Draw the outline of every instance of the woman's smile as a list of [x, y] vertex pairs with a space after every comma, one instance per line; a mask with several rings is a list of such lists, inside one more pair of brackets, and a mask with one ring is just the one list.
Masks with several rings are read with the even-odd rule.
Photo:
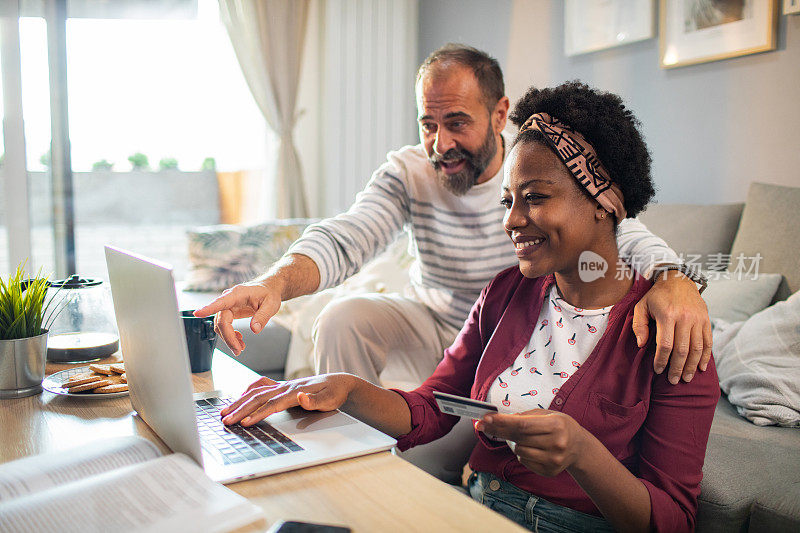
[[513, 236], [512, 238], [514, 243], [516, 256], [519, 258], [524, 258], [534, 254], [546, 241], [545, 237], [523, 236]]

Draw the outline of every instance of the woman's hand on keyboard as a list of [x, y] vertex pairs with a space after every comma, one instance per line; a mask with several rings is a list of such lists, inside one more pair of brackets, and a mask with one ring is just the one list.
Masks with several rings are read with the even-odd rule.
[[263, 377], [251, 384], [242, 396], [236, 401], [221, 411], [222, 422], [228, 425], [239, 423], [244, 426], [250, 426], [273, 414], [298, 405], [307, 410], [330, 411], [342, 406], [355, 386], [357, 378], [349, 374], [337, 373], [309, 377], [289, 381], [279, 382]]

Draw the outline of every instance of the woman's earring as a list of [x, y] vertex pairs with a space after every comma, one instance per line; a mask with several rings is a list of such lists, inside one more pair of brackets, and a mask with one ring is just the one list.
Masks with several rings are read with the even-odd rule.
[[597, 210], [599, 213], [599, 219], [604, 219], [607, 211], [599, 204], [596, 205]]

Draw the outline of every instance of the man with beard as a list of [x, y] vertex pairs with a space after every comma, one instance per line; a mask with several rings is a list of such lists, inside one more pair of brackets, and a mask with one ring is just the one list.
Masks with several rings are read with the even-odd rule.
[[[415, 86], [421, 144], [390, 152], [349, 211], [309, 227], [283, 258], [257, 279], [236, 286], [196, 313], [202, 317], [216, 312], [215, 328], [237, 356], [245, 348], [241, 333], [233, 330], [232, 319], [252, 316], [251, 329], [258, 334], [284, 301], [340, 284], [395, 240], [402, 230], [407, 232], [415, 261], [410, 270], [411, 284], [405, 294], [370, 294], [335, 299], [324, 308], [314, 326], [316, 373], [350, 372], [377, 384], [388, 357], [398, 358], [412, 380], [419, 383], [429, 376], [454, 339], [483, 287], [499, 272], [517, 263], [515, 251], [503, 230], [504, 207], [500, 204], [502, 171], [506, 143], [502, 135], [510, 103], [504, 92], [502, 73], [496, 60], [473, 48], [461, 45], [446, 45], [429, 56], [419, 69]], [[698, 366], [704, 370], [711, 348], [710, 324], [705, 307], [693, 282], [675, 270], [655, 272], [666, 264], [680, 264], [677, 255], [635, 219], [619, 221], [618, 242], [620, 253], [646, 277], [655, 275], [656, 284], [640, 305], [634, 328], [642, 344], [646, 341], [650, 316], [657, 321], [657, 372], [663, 370], [671, 356], [670, 377], [675, 384], [682, 375], [688, 381]]]

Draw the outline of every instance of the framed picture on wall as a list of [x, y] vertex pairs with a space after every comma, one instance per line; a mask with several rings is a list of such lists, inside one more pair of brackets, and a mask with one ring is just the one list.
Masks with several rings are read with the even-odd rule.
[[777, 38], [778, 0], [660, 0], [660, 67], [671, 68], [724, 59], [776, 49]]
[[783, 14], [787, 15], [790, 14], [800, 14], [800, 0], [783, 0]]
[[569, 56], [596, 51], [654, 37], [654, 0], [566, 0], [564, 4], [564, 38], [565, 54]]

